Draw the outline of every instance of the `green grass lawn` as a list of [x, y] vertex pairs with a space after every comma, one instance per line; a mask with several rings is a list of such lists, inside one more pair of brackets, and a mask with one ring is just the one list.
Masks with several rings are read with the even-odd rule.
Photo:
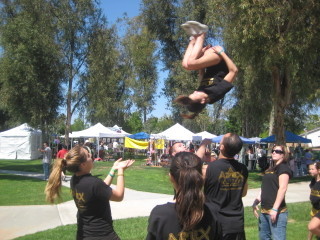
[[[15, 175], [5, 174], [0, 174], [0, 206], [25, 205], [44, 205], [49, 204], [45, 200], [44, 190], [47, 182], [39, 179]], [[66, 187], [62, 187], [62, 197], [64, 201], [68, 201], [73, 199], [70, 193], [70, 189]]]
[[[0, 175], [0, 189], [4, 194], [0, 194], [0, 205], [29, 205], [31, 200], [34, 204], [45, 204], [43, 191], [45, 187], [46, 182], [31, 178], [24, 178], [12, 175]], [[133, 166], [132, 166], [125, 171], [125, 181], [126, 187], [134, 190], [167, 194], [172, 194], [172, 187], [169, 181], [168, 172], [168, 168], [144, 166], [145, 161], [143, 156], [138, 156], [136, 161]], [[0, 160], [0, 170], [11, 170], [43, 173], [41, 160]], [[95, 162], [92, 174], [103, 179], [106, 177], [114, 162]], [[262, 175], [256, 171], [249, 171], [248, 184], [250, 189], [260, 187]], [[71, 199], [71, 197], [68, 190], [63, 190], [62, 201], [67, 201]], [[310, 177], [292, 178], [290, 182], [310, 181]], [[31, 199], [24, 197], [24, 194], [30, 192]], [[14, 185], [10, 182], [14, 180]], [[11, 199], [10, 195], [14, 196]], [[32, 195], [35, 198], [32, 200]], [[16, 186], [13, 189], [12, 186]]]
[[[294, 240], [307, 239], [307, 225], [310, 218], [309, 216], [310, 206], [309, 202], [300, 203], [288, 204], [289, 215], [287, 229], [287, 240]], [[123, 240], [140, 240], [145, 239], [147, 232], [147, 224], [148, 217], [140, 217], [138, 218], [132, 218], [119, 220], [115, 220], [114, 223], [115, 230], [119, 236]], [[33, 234], [18, 238], [16, 239], [23, 240], [41, 240], [46, 239], [50, 240], [61, 239], [67, 240], [68, 239], [75, 239], [76, 229], [76, 225], [68, 225], [59, 227], [49, 230]], [[249, 240], [253, 240], [258, 239], [258, 221], [253, 215], [251, 207], [245, 207], [245, 226], [246, 238]]]
[[[29, 205], [46, 204], [43, 193], [46, 182], [39, 179], [7, 174], [0, 174], [0, 205]], [[126, 187], [137, 190], [143, 191], [172, 194], [172, 187], [168, 179], [168, 169], [159, 167], [152, 167], [144, 166], [144, 160], [138, 159], [133, 166], [126, 170]], [[310, 202], [289, 204], [289, 218], [287, 232], [287, 240], [306, 239], [307, 233], [307, 224], [309, 220]], [[133, 240], [144, 239], [146, 235], [147, 223], [147, 217], [141, 217], [118, 220], [114, 221], [115, 230], [119, 235], [121, 239]], [[68, 225], [18, 238], [23, 240], [62, 239], [75, 239], [76, 225]], [[21, 171], [36, 172], [42, 173], [42, 165], [41, 160], [33, 160], [29, 161], [19, 160], [0, 160], [0, 169]], [[257, 221], [253, 216], [251, 208], [245, 208], [245, 228], [247, 240], [258, 239], [258, 230]], [[92, 174], [101, 178], [105, 178], [112, 166], [113, 162], [95, 162], [95, 167], [92, 172]], [[250, 188], [256, 188], [260, 187], [262, 177], [260, 173], [253, 171], [249, 173], [248, 183]], [[70, 190], [64, 187], [62, 193], [64, 201], [71, 200]], [[302, 178], [293, 178], [290, 182], [310, 181], [310, 177], [304, 177]]]

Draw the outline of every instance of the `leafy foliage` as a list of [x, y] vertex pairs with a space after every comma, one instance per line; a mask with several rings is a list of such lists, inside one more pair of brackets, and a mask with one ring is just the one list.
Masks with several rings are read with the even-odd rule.
[[59, 87], [63, 77], [62, 65], [60, 60], [61, 54], [60, 49], [54, 40], [55, 32], [54, 20], [50, 12], [50, 7], [46, 1], [38, 0], [33, 1], [23, 0], [22, 1], [4, 2], [1, 11], [1, 35], [2, 57], [0, 60], [0, 83], [1, 87], [0, 92], [0, 98], [6, 111], [17, 120], [21, 122], [26, 122], [35, 127], [40, 127], [44, 130], [44, 126], [51, 123], [57, 114], [57, 110], [61, 102], [61, 92]]

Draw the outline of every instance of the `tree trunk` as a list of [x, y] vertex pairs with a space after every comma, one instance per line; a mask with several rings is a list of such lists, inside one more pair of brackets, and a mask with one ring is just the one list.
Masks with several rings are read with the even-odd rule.
[[285, 140], [284, 117], [284, 112], [290, 101], [291, 93], [291, 85], [290, 83], [289, 74], [287, 73], [287, 69], [281, 69], [277, 67], [276, 66], [273, 70], [272, 75], [274, 86], [273, 97], [274, 101], [273, 105], [274, 113], [274, 117], [273, 132], [276, 136], [276, 144], [285, 144], [286, 140]]
[[[72, 101], [72, 94], [73, 80], [71, 76], [69, 79], [68, 88], [67, 99], [67, 103], [66, 123], [65, 130], [65, 144], [68, 146], [70, 142], [69, 138], [69, 134], [71, 131], [71, 127], [72, 111], [71, 107]], [[69, 71], [72, 73], [72, 70]], [[69, 75], [72, 76], [72, 74]]]

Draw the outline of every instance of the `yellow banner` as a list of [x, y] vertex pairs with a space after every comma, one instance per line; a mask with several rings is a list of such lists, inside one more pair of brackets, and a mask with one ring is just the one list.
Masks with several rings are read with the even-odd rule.
[[155, 148], [158, 149], [164, 149], [165, 147], [165, 143], [164, 139], [157, 139], [155, 142]]
[[127, 137], [125, 137], [125, 147], [128, 148], [143, 149], [147, 149], [148, 147], [148, 142], [135, 140]]

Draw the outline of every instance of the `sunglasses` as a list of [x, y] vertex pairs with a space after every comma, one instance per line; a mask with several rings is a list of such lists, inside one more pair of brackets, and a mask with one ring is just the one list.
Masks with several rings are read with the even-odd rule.
[[272, 154], [274, 152], [277, 154], [284, 154], [284, 152], [280, 150], [272, 150]]

